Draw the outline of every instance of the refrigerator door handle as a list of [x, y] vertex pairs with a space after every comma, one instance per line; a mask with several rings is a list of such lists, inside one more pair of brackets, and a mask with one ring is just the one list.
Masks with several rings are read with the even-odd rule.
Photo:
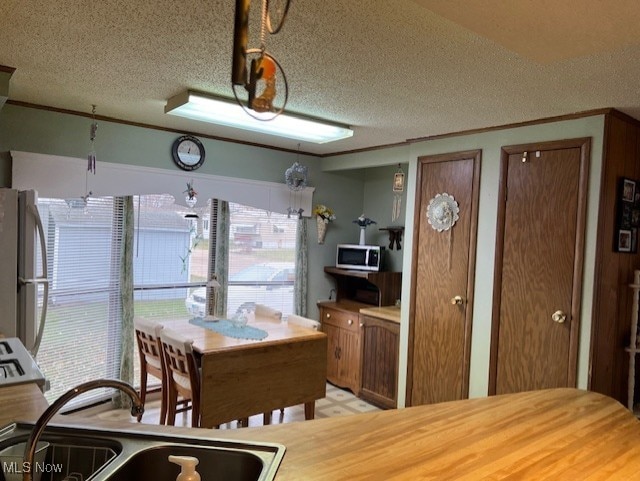
[[47, 260], [47, 253], [44, 229], [39, 211], [36, 204], [29, 204], [28, 209], [34, 216], [40, 241], [42, 266], [42, 276], [35, 279], [20, 279], [26, 283], [43, 285], [43, 302], [39, 326], [37, 332], [32, 352], [34, 359], [37, 355], [43, 335], [47, 312], [49, 292], [49, 282], [47, 278], [48, 269]]

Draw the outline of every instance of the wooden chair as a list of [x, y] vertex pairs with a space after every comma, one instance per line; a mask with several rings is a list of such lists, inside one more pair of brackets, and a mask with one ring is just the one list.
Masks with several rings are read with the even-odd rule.
[[282, 312], [267, 306], [260, 304], [256, 304], [254, 314], [256, 320], [270, 321], [278, 323], [282, 322]]
[[143, 405], [145, 404], [147, 392], [153, 392], [148, 389], [148, 375], [155, 377], [161, 381], [161, 409], [159, 423], [166, 424], [167, 404], [166, 396], [167, 392], [166, 383], [166, 376], [160, 341], [160, 332], [164, 329], [162, 325], [148, 320], [136, 318], [134, 320], [134, 329], [138, 348], [140, 363], [140, 398]]
[[[187, 339], [176, 332], [169, 329], [163, 329], [160, 333], [161, 344], [167, 375], [167, 424], [173, 426], [177, 412], [182, 412], [192, 408], [192, 427], [198, 427], [200, 423], [200, 399], [201, 385], [200, 374], [193, 351], [193, 340]], [[178, 396], [180, 396], [185, 405], [178, 409]]]

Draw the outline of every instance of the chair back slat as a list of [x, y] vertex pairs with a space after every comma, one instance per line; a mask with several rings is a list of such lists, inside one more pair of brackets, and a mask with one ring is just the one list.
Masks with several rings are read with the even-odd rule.
[[160, 333], [163, 329], [163, 325], [144, 319], [138, 318], [134, 318], [134, 329], [140, 363], [140, 397], [144, 406], [146, 399], [146, 395], [149, 390], [147, 384], [148, 374], [149, 374], [161, 380], [161, 393], [162, 397], [160, 417], [160, 424], [164, 424], [166, 419], [166, 412], [167, 406], [165, 397], [166, 393], [166, 371], [160, 343]]
[[169, 424], [173, 423], [175, 419], [176, 405], [178, 395], [191, 400], [192, 414], [192, 427], [199, 427], [200, 405], [200, 375], [193, 349], [193, 340], [185, 338], [178, 333], [169, 329], [163, 329], [160, 334], [161, 346], [167, 372], [167, 379], [169, 394]]

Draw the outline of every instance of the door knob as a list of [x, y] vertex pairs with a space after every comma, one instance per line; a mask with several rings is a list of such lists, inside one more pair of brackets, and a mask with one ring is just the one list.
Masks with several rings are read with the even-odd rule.
[[563, 311], [559, 310], [552, 314], [552, 320], [557, 323], [561, 324], [565, 322], [567, 318], [566, 314]]
[[450, 303], [453, 305], [463, 305], [464, 303], [464, 301], [462, 297], [458, 295], [452, 298], [451, 297]]

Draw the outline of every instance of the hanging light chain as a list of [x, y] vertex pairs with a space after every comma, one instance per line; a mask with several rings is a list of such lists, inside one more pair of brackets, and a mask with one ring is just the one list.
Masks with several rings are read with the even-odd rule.
[[266, 37], [268, 29], [267, 26], [267, 19], [268, 11], [267, 0], [263, 0], [262, 4], [261, 15], [261, 23], [260, 40], [261, 44], [260, 49], [264, 52], [266, 49]]
[[88, 160], [87, 171], [92, 172], [94, 175], [96, 172], [96, 160], [95, 141], [97, 130], [98, 125], [96, 121], [96, 105], [92, 105], [92, 123], [90, 129], [90, 142], [91, 146], [90, 151], [88, 155]]

